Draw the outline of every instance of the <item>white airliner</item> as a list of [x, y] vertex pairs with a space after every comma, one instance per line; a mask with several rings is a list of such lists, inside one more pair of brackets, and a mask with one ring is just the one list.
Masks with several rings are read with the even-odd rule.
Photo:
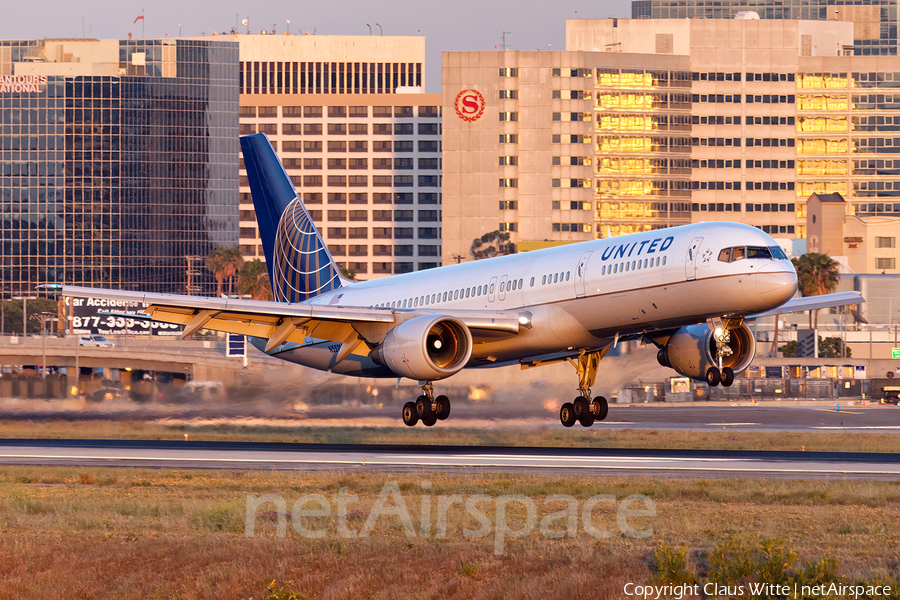
[[754, 358], [756, 341], [744, 321], [768, 315], [864, 302], [856, 292], [792, 299], [798, 287], [795, 270], [780, 246], [771, 237], [754, 227], [728, 222], [703, 223], [586, 242], [360, 282], [344, 279], [264, 133], [240, 138], [275, 299], [271, 302], [95, 289], [56, 284], [42, 286], [67, 295], [147, 302], [149, 319], [185, 325], [185, 337], [201, 328], [244, 334], [264, 353], [321, 370], [361, 377], [405, 377], [420, 382], [422, 394], [402, 408], [403, 422], [411, 427], [421, 420], [428, 427], [450, 415], [450, 401], [445, 395], [434, 396], [432, 383], [466, 369], [520, 364], [522, 369], [566, 360], [576, 366], [578, 397], [560, 408], [560, 421], [569, 428], [577, 421], [586, 427], [607, 416], [607, 399], [591, 395], [599, 361], [620, 341], [641, 339], [659, 347], [658, 362], [689, 378], [729, 386]]

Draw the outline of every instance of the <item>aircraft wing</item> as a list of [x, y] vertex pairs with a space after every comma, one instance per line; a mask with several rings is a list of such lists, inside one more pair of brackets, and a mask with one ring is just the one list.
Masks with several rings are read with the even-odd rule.
[[498, 335], [515, 335], [519, 330], [519, 313], [508, 311], [460, 310], [438, 311], [415, 310], [399, 311], [393, 309], [264, 301], [152, 293], [71, 286], [56, 284], [43, 284], [38, 289], [57, 292], [65, 296], [95, 298], [144, 303], [149, 304], [145, 310], [152, 320], [185, 326], [183, 338], [202, 328], [269, 339], [267, 351], [287, 341], [302, 343], [307, 336], [317, 339], [339, 342], [345, 345], [347, 355], [361, 345], [365, 348], [365, 341], [360, 331], [365, 325], [401, 323], [406, 317], [421, 314], [444, 314], [458, 318], [469, 327], [474, 338], [496, 339]]
[[747, 320], [751, 320], [781, 314], [802, 312], [831, 307], [864, 303], [865, 300], [860, 293], [855, 291], [815, 296], [797, 297], [776, 308], [746, 317]]

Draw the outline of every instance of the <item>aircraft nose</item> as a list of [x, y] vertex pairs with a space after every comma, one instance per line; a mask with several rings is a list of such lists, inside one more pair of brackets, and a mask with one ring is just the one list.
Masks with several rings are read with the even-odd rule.
[[760, 272], [756, 276], [758, 292], [763, 299], [773, 307], [780, 305], [792, 298], [797, 289], [797, 279], [795, 271], [779, 270], [778, 271]]

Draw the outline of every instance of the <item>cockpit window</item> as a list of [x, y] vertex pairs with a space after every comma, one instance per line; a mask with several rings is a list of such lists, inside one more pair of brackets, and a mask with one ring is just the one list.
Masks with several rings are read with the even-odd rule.
[[782, 247], [777, 245], [770, 247], [770, 249], [773, 257], [777, 259], [784, 260], [788, 259], [787, 255]]
[[739, 246], [722, 249], [719, 254], [718, 260], [724, 262], [733, 262], [744, 259], [787, 259], [785, 252], [780, 246], [767, 247], [763, 246]]
[[747, 258], [751, 259], [756, 258], [762, 258], [771, 259], [772, 257], [770, 249], [767, 247], [747, 246]]

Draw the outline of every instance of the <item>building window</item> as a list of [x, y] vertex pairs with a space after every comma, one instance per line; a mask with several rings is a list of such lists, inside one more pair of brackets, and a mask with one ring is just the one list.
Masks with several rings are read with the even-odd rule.
[[499, 90], [499, 99], [517, 99], [518, 97], [517, 90]]
[[327, 228], [327, 235], [329, 239], [346, 239], [346, 228], [341, 227], [339, 228]]
[[504, 232], [517, 232], [517, 223], [500, 223], [498, 229], [499, 231]]
[[875, 236], [875, 248], [895, 248], [895, 237], [883, 237]]
[[351, 175], [348, 179], [348, 183], [350, 187], [368, 187], [368, 176], [364, 175]]
[[500, 178], [499, 181], [499, 187], [504, 188], [516, 188], [518, 180], [515, 178]]
[[877, 270], [891, 270], [895, 269], [895, 258], [875, 258], [875, 265]]
[[322, 135], [323, 131], [322, 124], [320, 123], [304, 123], [303, 126], [303, 135]]
[[349, 229], [349, 235], [350, 239], [368, 239], [368, 227], [355, 227]]
[[392, 152], [392, 143], [389, 139], [385, 141], [373, 141], [373, 152]]
[[392, 238], [392, 231], [393, 231], [391, 227], [373, 227], [372, 231], [372, 235], [373, 239], [388, 239]]
[[501, 111], [499, 114], [499, 121], [509, 121], [509, 122], [518, 120], [517, 116], [517, 112], [505, 112]]
[[327, 198], [328, 204], [346, 204], [346, 193], [328, 193]]
[[517, 68], [499, 68], [499, 77], [517, 77]]
[[347, 115], [347, 110], [345, 106], [328, 106], [328, 116], [331, 118], [345, 118]]
[[[513, 166], [517, 165], [517, 156], [499, 156], [499, 165], [504, 166]], [[553, 164], [558, 164], [557, 162]], [[559, 157], [554, 157], [557, 158]]]
[[517, 138], [518, 138], [517, 134], [499, 134], [499, 143], [503, 144], [506, 143], [510, 143], [514, 144], [517, 143]]

